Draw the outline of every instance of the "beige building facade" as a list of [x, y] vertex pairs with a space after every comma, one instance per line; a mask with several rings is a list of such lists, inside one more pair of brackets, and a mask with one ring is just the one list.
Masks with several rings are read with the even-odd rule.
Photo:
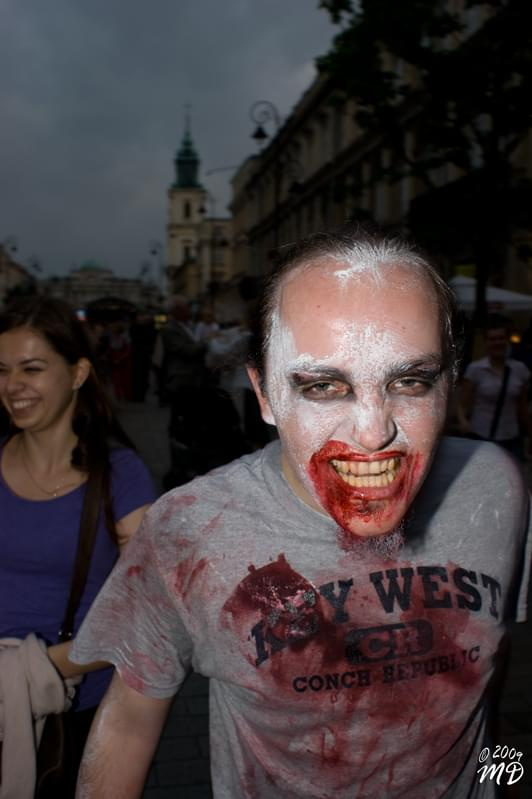
[[354, 118], [355, 109], [352, 101], [332, 102], [333, 94], [327, 76], [319, 76], [296, 105], [292, 113], [260, 153], [247, 159], [239, 168], [233, 179], [233, 199], [231, 205], [233, 216], [235, 269], [253, 275], [263, 275], [269, 270], [271, 250], [321, 229], [339, 224], [349, 218], [371, 218], [381, 223], [398, 223], [406, 213], [417, 189], [414, 179], [407, 178], [392, 187], [371, 177], [379, 171], [380, 159], [390, 157], [381, 147], [378, 139], [370, 138], [359, 129]]

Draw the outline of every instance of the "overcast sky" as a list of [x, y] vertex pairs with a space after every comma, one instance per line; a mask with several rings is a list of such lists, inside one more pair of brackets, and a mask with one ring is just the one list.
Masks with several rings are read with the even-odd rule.
[[314, 59], [328, 49], [335, 31], [325, 11], [318, 9], [318, 0], [120, 0], [1, 0], [0, 15], [0, 242], [16, 236], [20, 263], [27, 264], [34, 255], [42, 265], [43, 275], [62, 274], [90, 259], [122, 275], [137, 276], [143, 263], [150, 260], [150, 241], [165, 241], [168, 186], [174, 178], [173, 160], [183, 134], [186, 103], [190, 103], [193, 138], [201, 158], [201, 179], [216, 200], [216, 214], [227, 214], [231, 171], [204, 176], [209, 169], [236, 165], [258, 148], [250, 137], [253, 126], [248, 113], [255, 100], [271, 100], [285, 118], [315, 75]]

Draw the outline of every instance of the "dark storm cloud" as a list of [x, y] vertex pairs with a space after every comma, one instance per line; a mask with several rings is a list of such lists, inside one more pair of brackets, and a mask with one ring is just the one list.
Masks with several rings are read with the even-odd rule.
[[137, 275], [141, 262], [149, 257], [150, 239], [164, 240], [167, 187], [173, 178], [173, 158], [183, 132], [185, 104], [190, 103], [193, 136], [201, 157], [204, 182], [216, 199], [216, 213], [222, 213], [227, 202], [230, 172], [204, 177], [207, 169], [238, 164], [256, 148], [249, 137], [252, 125], [248, 115], [251, 104], [258, 99], [272, 100], [285, 117], [312, 79], [314, 58], [326, 50], [334, 32], [324, 11], [317, 10], [317, 0], [164, 0], [119, 2], [115, 0], [4, 0], [0, 41], [0, 241], [11, 234], [19, 239], [21, 261], [33, 254], [39, 256], [47, 274], [65, 272], [72, 264], [95, 258], [122, 274]]

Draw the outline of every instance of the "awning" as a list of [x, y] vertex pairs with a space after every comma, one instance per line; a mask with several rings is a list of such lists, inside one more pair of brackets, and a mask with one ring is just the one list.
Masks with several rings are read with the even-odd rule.
[[[532, 311], [532, 295], [523, 294], [492, 286], [488, 286], [486, 290], [486, 296], [487, 310], [490, 312]], [[453, 290], [462, 309], [466, 311], [473, 311], [475, 307], [476, 285], [476, 279], [471, 277], [461, 276], [457, 276], [449, 279], [449, 284]]]

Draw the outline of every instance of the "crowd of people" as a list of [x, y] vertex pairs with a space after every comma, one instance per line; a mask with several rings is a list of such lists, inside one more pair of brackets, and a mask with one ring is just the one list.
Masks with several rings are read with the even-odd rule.
[[152, 362], [157, 333], [153, 317], [147, 313], [138, 313], [132, 320], [119, 318], [108, 321], [94, 320], [89, 322], [89, 330], [94, 343], [99, 372], [103, 379], [110, 386], [112, 395], [119, 402], [123, 401], [144, 402], [150, 385], [152, 368]]
[[158, 396], [159, 405], [170, 407], [169, 440], [171, 467], [163, 482], [168, 489], [267, 443], [270, 436], [260, 416], [245, 366], [245, 360], [250, 334], [247, 318], [218, 322], [209, 307], [200, 307], [193, 312], [190, 302], [184, 297], [175, 296], [169, 305], [164, 325], [157, 330], [152, 317], [140, 313], [131, 321], [119, 319], [106, 323], [92, 322], [89, 327], [95, 343], [99, 370], [116, 402], [144, 402], [150, 389]]
[[[78, 795], [84, 799], [139, 798], [171, 701], [191, 668], [209, 677], [212, 779], [215, 799], [298, 799], [304, 797], [495, 797], [494, 783], [477, 781], [478, 756], [491, 741], [509, 621], [524, 619], [531, 553], [527, 489], [514, 456], [525, 457], [517, 442], [530, 433], [527, 396], [530, 373], [524, 363], [508, 357], [508, 321], [490, 318], [486, 333], [486, 357], [460, 369], [461, 327], [454, 296], [427, 256], [407, 240], [352, 226], [316, 235], [283, 250], [263, 289], [254, 326], [246, 319], [223, 325], [205, 308], [194, 316], [185, 298], [175, 297], [160, 331], [146, 317], [89, 327], [61, 302], [41, 297], [17, 302], [0, 314], [0, 396], [3, 418], [0, 446], [0, 628], [0, 684], [2, 688], [2, 787], [18, 798], [72, 797], [84, 744]], [[168, 408], [172, 465], [163, 496], [156, 501], [150, 476], [115, 416], [116, 401], [145, 399], [150, 383]], [[47, 720], [62, 710], [68, 721], [68, 771], [41, 783], [40, 742], [54, 732]], [[460, 437], [445, 437], [450, 397], [458, 382]], [[17, 699], [8, 699], [16, 675]]]

